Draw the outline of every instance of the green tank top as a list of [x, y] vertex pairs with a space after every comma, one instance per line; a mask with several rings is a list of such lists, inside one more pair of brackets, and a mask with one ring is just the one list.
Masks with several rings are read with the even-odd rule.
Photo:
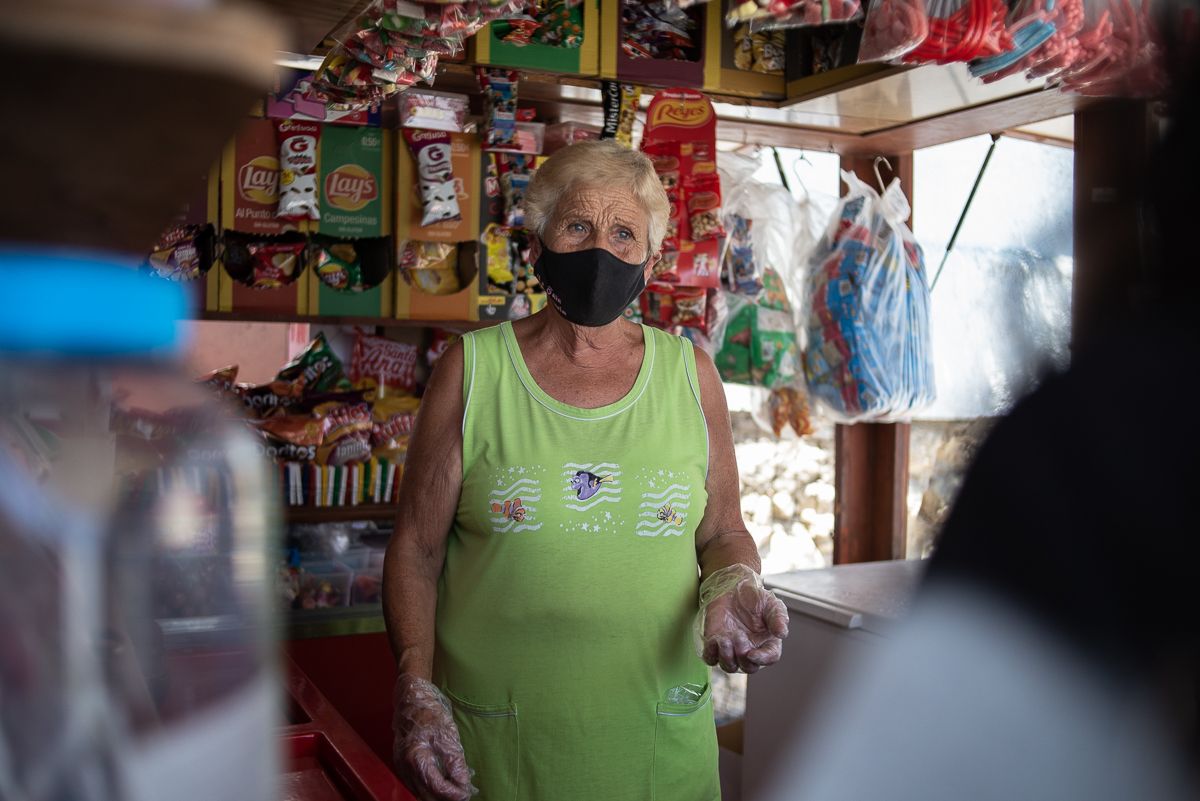
[[[601, 408], [585, 409], [563, 404], [543, 392], [529, 373], [509, 323], [464, 336], [463, 482], [439, 587], [434, 679], [449, 697], [481, 801], [714, 801], [719, 798], [716, 739], [707, 668], [694, 652], [690, 628], [697, 608], [698, 574], [694, 532], [705, 510], [708, 440], [691, 342], [643, 325], [645, 353], [635, 384], [624, 398]], [[669, 704], [668, 690], [685, 683], [704, 687], [698, 701]]]

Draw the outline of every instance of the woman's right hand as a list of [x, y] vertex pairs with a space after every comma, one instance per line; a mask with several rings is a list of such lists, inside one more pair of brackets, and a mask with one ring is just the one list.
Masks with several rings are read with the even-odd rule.
[[458, 732], [448, 703], [438, 688], [429, 681], [407, 673], [400, 673], [395, 686], [393, 727], [394, 733], [393, 759], [395, 772], [420, 801], [467, 801], [479, 791], [471, 784], [472, 771], [468, 768]]

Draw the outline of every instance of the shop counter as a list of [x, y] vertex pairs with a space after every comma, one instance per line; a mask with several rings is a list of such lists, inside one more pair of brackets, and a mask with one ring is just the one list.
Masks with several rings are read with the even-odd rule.
[[287, 801], [416, 801], [392, 772], [387, 759], [382, 759], [355, 731], [295, 660], [288, 658], [285, 662], [289, 700], [287, 723], [282, 730], [285, 766], [280, 781], [280, 798]]
[[376, 603], [321, 610], [294, 610], [288, 613], [285, 629], [281, 633], [286, 641], [283, 647], [290, 662], [303, 675], [384, 765], [390, 763], [392, 743], [391, 717], [393, 688], [397, 673], [395, 660], [387, 640], [381, 606]]
[[875, 648], [894, 623], [905, 616], [925, 565], [921, 562], [900, 560], [846, 565], [766, 576], [763, 582], [783, 600], [789, 611], [789, 633], [780, 662], [750, 679], [747, 692], [741, 798], [745, 801], [757, 801], [762, 796], [756, 782], [769, 775], [780, 745], [797, 735], [825, 686], [825, 680], [837, 670], [840, 662]]

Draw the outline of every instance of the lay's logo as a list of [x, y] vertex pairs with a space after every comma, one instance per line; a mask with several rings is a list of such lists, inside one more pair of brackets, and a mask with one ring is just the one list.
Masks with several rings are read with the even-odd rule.
[[257, 156], [242, 166], [238, 173], [238, 192], [242, 199], [248, 202], [265, 205], [278, 203], [279, 166], [278, 159], [273, 156]]
[[326, 177], [324, 184], [325, 197], [332, 206], [347, 211], [360, 211], [379, 196], [376, 178], [368, 171], [357, 164], [347, 164], [339, 167], [329, 173]]
[[651, 127], [662, 125], [672, 125], [684, 127], [701, 127], [709, 121], [712, 115], [711, 105], [704, 99], [663, 102], [657, 105], [649, 123]]

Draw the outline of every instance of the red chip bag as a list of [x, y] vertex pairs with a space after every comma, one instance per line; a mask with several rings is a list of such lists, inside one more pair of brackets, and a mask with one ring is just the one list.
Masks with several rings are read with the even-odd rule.
[[672, 325], [691, 327], [707, 331], [706, 319], [707, 303], [707, 289], [700, 287], [675, 287], [673, 292]]
[[411, 394], [415, 388], [415, 371], [419, 350], [416, 346], [394, 341], [383, 337], [360, 334], [355, 341], [350, 368], [350, 380], [357, 386], [374, 386], [377, 390], [377, 396], [400, 393]]
[[699, 175], [694, 177], [687, 193], [688, 225], [691, 241], [698, 241], [719, 238], [725, 235], [721, 220], [721, 194], [719, 178], [715, 175]]

